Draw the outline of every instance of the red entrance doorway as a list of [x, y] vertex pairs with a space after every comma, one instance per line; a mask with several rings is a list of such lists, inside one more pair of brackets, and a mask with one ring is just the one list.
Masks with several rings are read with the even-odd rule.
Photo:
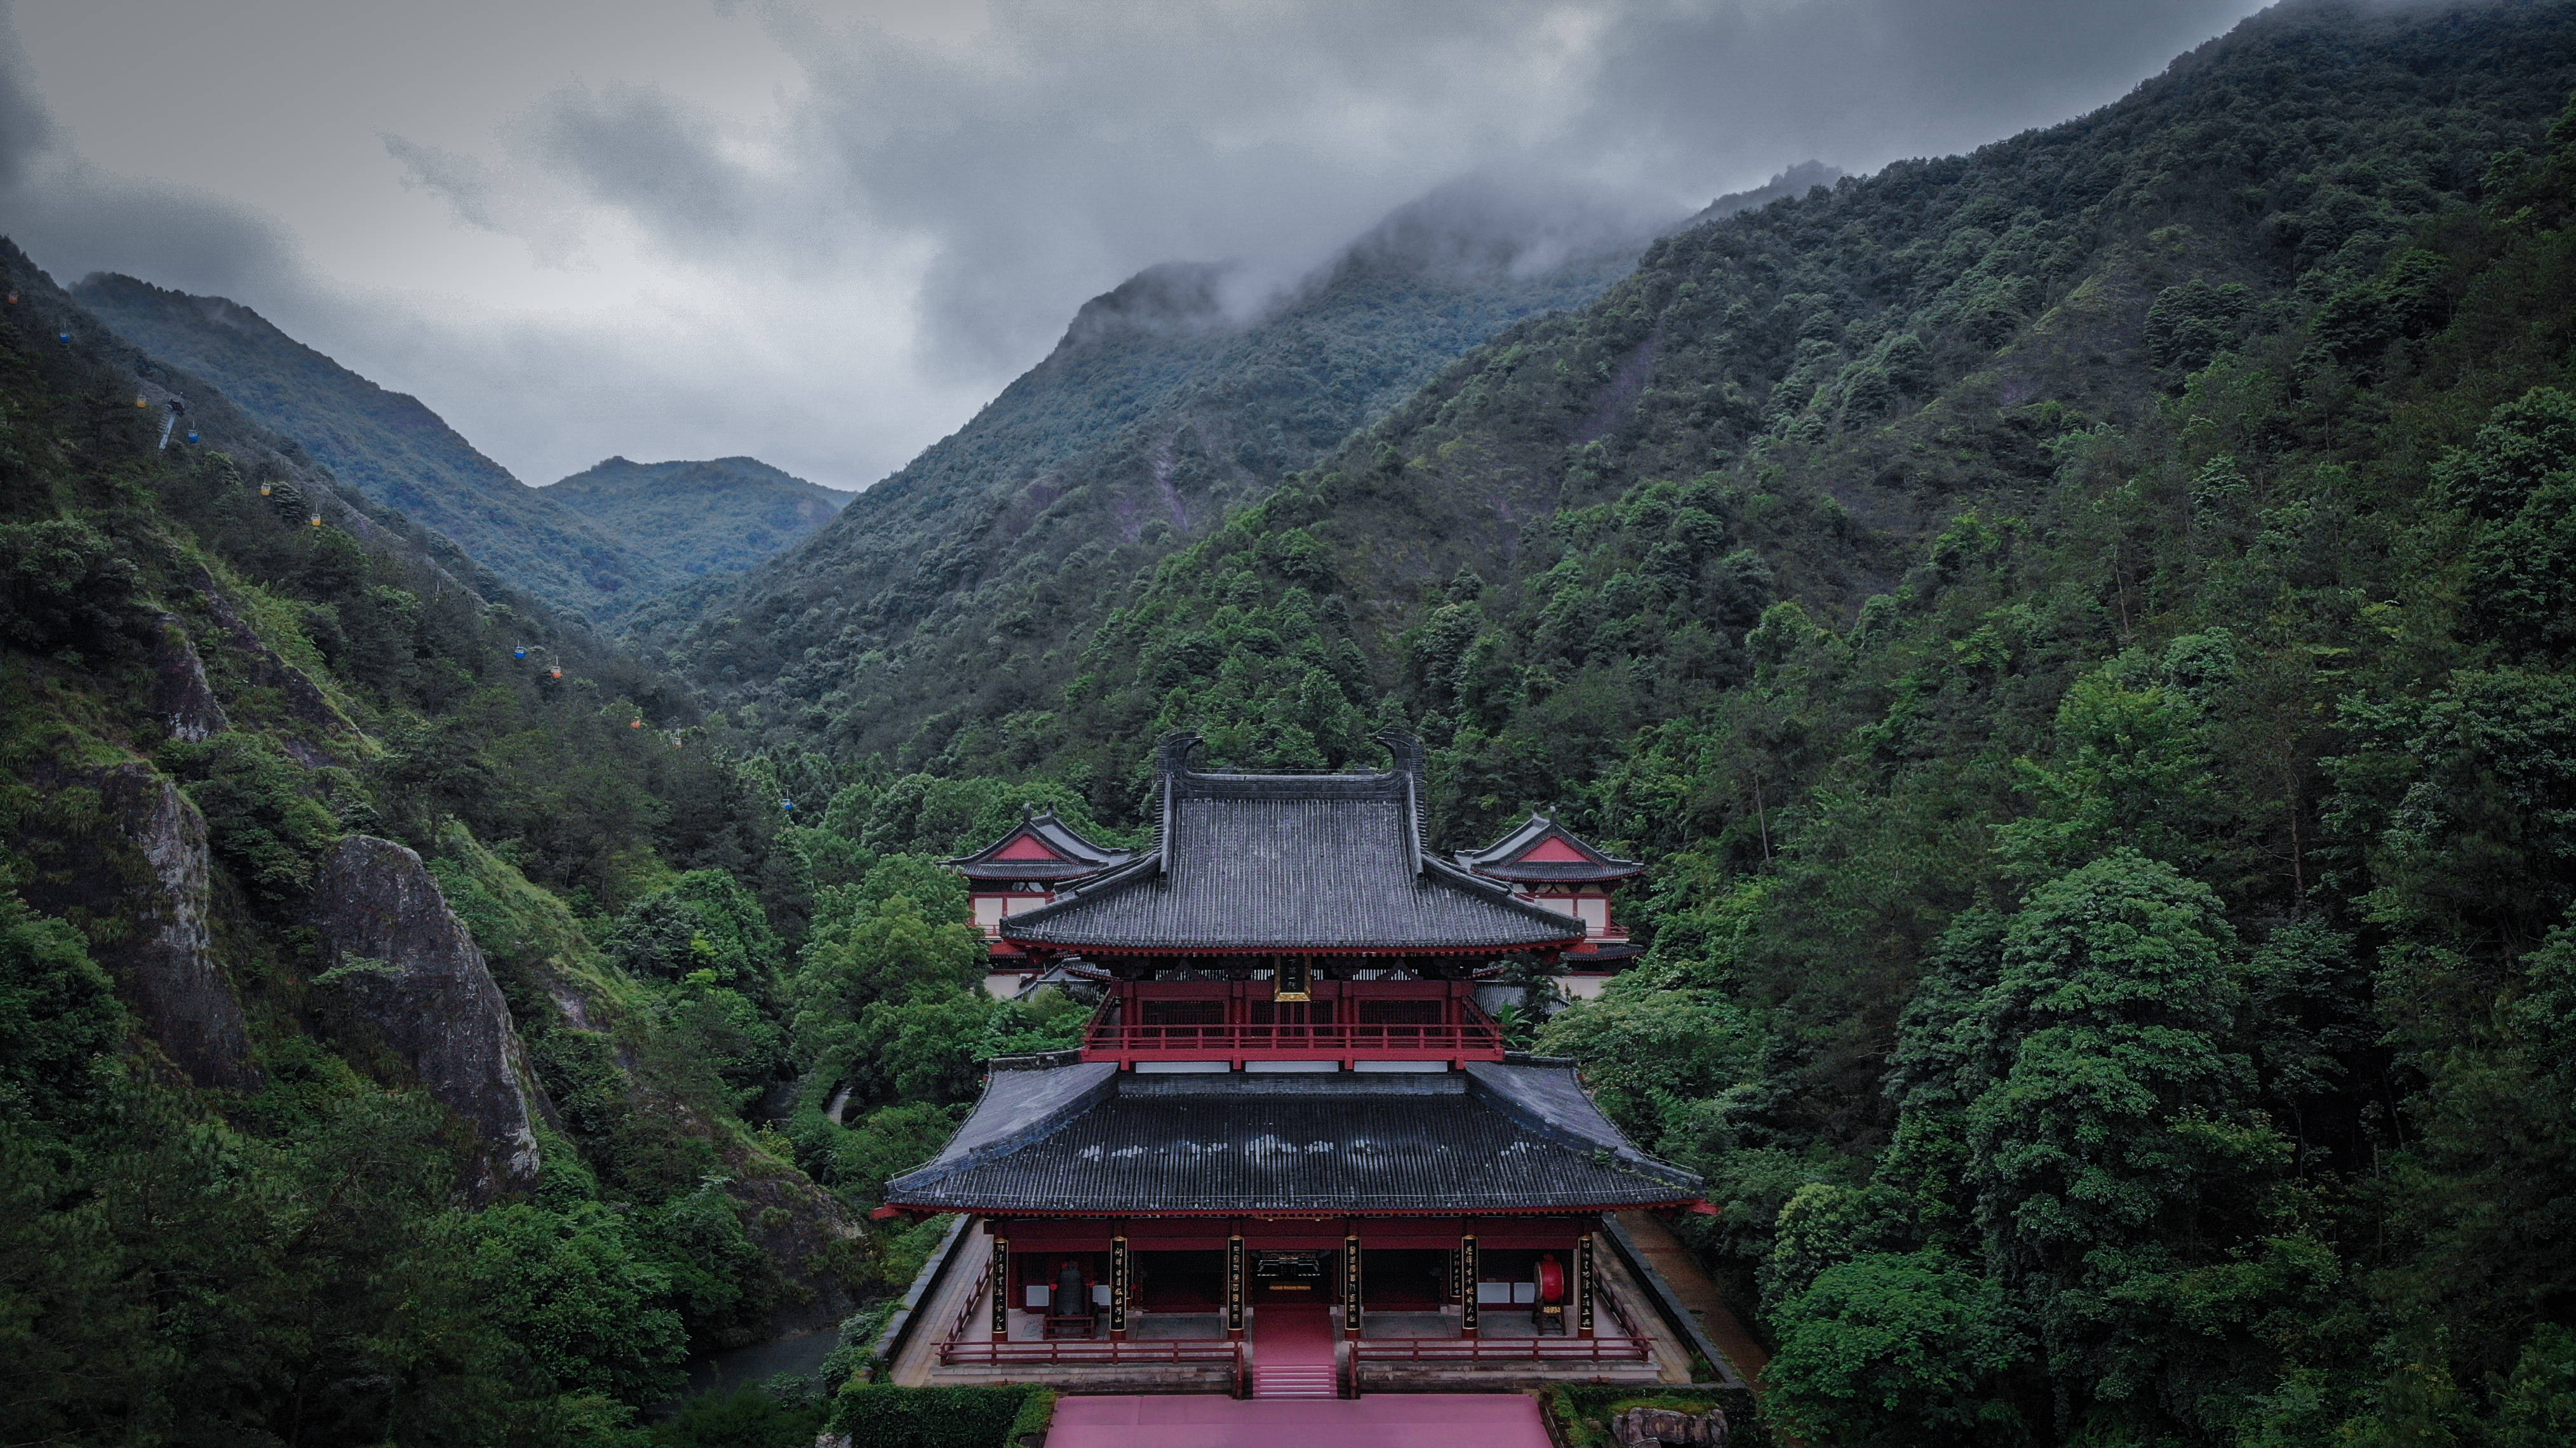
[[1246, 1296], [1256, 1306], [1270, 1303], [1330, 1305], [1339, 1302], [1339, 1252], [1328, 1250], [1254, 1250]]

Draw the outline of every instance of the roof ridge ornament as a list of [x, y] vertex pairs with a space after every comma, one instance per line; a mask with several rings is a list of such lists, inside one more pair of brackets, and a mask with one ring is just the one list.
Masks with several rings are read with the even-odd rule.
[[1405, 777], [1408, 850], [1413, 874], [1420, 877], [1425, 871], [1428, 845], [1424, 806], [1425, 749], [1419, 736], [1398, 729], [1388, 728], [1377, 732], [1372, 737], [1389, 751], [1392, 761], [1392, 772]]
[[1411, 776], [1419, 783], [1426, 770], [1425, 746], [1419, 736], [1401, 729], [1387, 728], [1377, 732], [1371, 737], [1393, 756], [1390, 772]]
[[1176, 730], [1163, 736], [1157, 743], [1157, 771], [1166, 777], [1189, 773], [1189, 757], [1202, 744], [1202, 736], [1193, 730]]

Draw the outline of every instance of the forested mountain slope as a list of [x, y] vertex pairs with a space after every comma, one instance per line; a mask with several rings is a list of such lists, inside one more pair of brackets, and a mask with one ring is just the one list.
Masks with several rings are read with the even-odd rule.
[[[2098, 113], [1956, 157], [1911, 162], [1665, 238], [1593, 305], [1507, 328], [1380, 422], [1140, 578], [1038, 580], [1052, 611], [977, 620], [981, 680], [1072, 680], [1015, 694], [998, 681], [911, 740], [935, 773], [1048, 780], [1126, 825], [1157, 733], [1199, 728], [1214, 759], [1255, 769], [1373, 761], [1372, 728], [1410, 723], [1433, 739], [1443, 843], [1472, 842], [1530, 803], [1653, 865], [1642, 966], [1546, 1028], [1642, 1145], [1706, 1173], [1726, 1209], [1701, 1242], [1778, 1347], [1765, 1410], [1819, 1442], [1900, 1443], [2557, 1444], [2576, 1434], [2576, 1121], [2576, 725], [2576, 232], [2576, 5], [2312, 2], [2268, 10]], [[872, 681], [913, 667], [903, 650], [850, 658], [796, 613], [746, 622], [817, 658], [718, 725], [778, 749], [871, 741]]]
[[696, 572], [656, 547], [609, 533], [487, 458], [414, 397], [388, 391], [287, 336], [250, 309], [222, 298], [193, 296], [111, 273], [87, 277], [72, 290], [76, 299], [127, 341], [212, 385], [256, 420], [292, 440], [347, 484], [452, 539], [482, 566], [573, 616], [604, 621]]
[[[1257, 279], [1227, 265], [1173, 264], [1152, 268], [1084, 306], [1055, 350], [959, 431], [865, 494], [819, 536], [736, 586], [692, 589], [644, 613], [635, 631], [718, 694], [789, 717], [842, 720], [836, 746], [870, 750], [903, 742], [928, 714], [953, 707], [1003, 713], [1064, 679], [1068, 654], [1039, 662], [1136, 570], [1168, 554], [1410, 395], [1439, 368], [1511, 321], [1585, 302], [1626, 272], [1651, 231], [1666, 221], [1592, 198], [1481, 181], [1457, 183], [1396, 211], [1326, 268], [1277, 298], [1259, 296]], [[987, 666], [995, 638], [1026, 656], [1009, 672]], [[1716, 202], [1718, 210], [1760, 204], [1792, 182]]]
[[[1287, 711], [1315, 666], [1364, 714], [1382, 686], [1400, 686], [1438, 734], [1467, 723], [1485, 811], [1456, 821], [1464, 835], [1599, 769], [1633, 731], [1747, 675], [1743, 633], [1781, 596], [1838, 628], [1917, 566], [1923, 543], [1972, 502], [2024, 512], [2053, 486], [2064, 448], [2101, 425], [2136, 426], [2215, 353], [2293, 334], [2347, 286], [2367, 284], [2420, 224], [2473, 196], [2494, 152], [2529, 141], [2571, 77], [2558, 6], [2374, 9], [2300, 4], [2267, 13], [2101, 113], [1956, 158], [1914, 162], [1657, 241], [1635, 275], [1584, 311], [1511, 329], [1218, 537], [1176, 560], [1101, 627], [997, 639], [1013, 656], [995, 675], [1043, 675], [1043, 653], [1082, 642], [1092, 657], [1069, 696], [1031, 699], [1049, 718], [962, 713], [923, 745], [958, 760], [1087, 765], [1105, 810], [1120, 805], [1159, 724], [1194, 715], [1249, 613], [1288, 583], [1336, 619], [1281, 629], [1241, 716], [1271, 721], [1242, 753], [1337, 760], [1366, 749], [1367, 723]], [[2384, 317], [2347, 298], [2329, 314], [2330, 346], [2357, 358], [2388, 326], [2423, 331], [2430, 317]], [[1631, 525], [1619, 501], [1656, 481], [1670, 483]], [[1346, 634], [1368, 669], [1330, 662]], [[792, 676], [809, 691], [834, 681], [817, 664]]]
[[544, 488], [544, 495], [627, 547], [651, 552], [660, 562], [692, 578], [744, 570], [826, 525], [855, 495], [810, 483], [749, 457], [642, 464], [615, 456]]
[[[680, 690], [455, 563], [448, 544], [339, 483], [202, 382], [119, 341], [5, 242], [0, 251], [0, 866], [0, 1437], [11, 1442], [644, 1446], [636, 1412], [673, 1394], [686, 1355], [832, 1322], [908, 1277], [924, 1244], [871, 1230], [799, 1169], [757, 1103], [792, 1090], [788, 981], [812, 892], [791, 864], [771, 868], [778, 783], [765, 767], [711, 750]], [[173, 400], [200, 435], [160, 435]]]

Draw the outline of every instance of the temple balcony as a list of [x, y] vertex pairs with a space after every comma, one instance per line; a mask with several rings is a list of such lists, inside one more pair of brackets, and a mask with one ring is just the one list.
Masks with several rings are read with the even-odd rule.
[[1425, 1070], [1504, 1060], [1506, 1046], [1500, 1026], [1473, 1002], [1470, 983], [1399, 981], [1317, 981], [1310, 999], [1275, 1000], [1268, 982], [1157, 982], [1122, 982], [1088, 1025], [1081, 1058], [1137, 1070]]
[[1230, 1068], [1253, 1068], [1255, 1063], [1306, 1063], [1364, 1070], [1374, 1065], [1439, 1064], [1472, 1060], [1501, 1062], [1506, 1051], [1500, 1028], [1487, 1019], [1446, 1025], [1277, 1025], [1241, 1024], [1134, 1026], [1093, 1023], [1081, 1047], [1085, 1061], [1112, 1061], [1130, 1067], [1186, 1062], [1226, 1062]]

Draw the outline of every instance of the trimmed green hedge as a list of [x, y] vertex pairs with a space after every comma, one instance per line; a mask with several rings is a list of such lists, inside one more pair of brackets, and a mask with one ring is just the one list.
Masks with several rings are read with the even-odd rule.
[[1041, 1387], [1030, 1391], [1006, 1433], [1004, 1448], [1016, 1448], [1024, 1435], [1043, 1432], [1050, 1426], [1057, 1399], [1056, 1390]]
[[1035, 1386], [910, 1388], [877, 1384], [852, 1384], [838, 1393], [827, 1429], [848, 1435], [853, 1448], [1006, 1448], [1020, 1433], [1043, 1429], [1051, 1418], [1055, 1394]]
[[1724, 1410], [1730, 1427], [1728, 1448], [1775, 1448], [1779, 1441], [1762, 1420], [1753, 1394], [1743, 1389], [1696, 1386], [1649, 1389], [1630, 1387], [1551, 1386], [1541, 1391], [1541, 1402], [1557, 1438], [1566, 1448], [1613, 1448], [1608, 1423], [1613, 1416], [1634, 1407], [1661, 1407], [1702, 1414], [1712, 1407]]

